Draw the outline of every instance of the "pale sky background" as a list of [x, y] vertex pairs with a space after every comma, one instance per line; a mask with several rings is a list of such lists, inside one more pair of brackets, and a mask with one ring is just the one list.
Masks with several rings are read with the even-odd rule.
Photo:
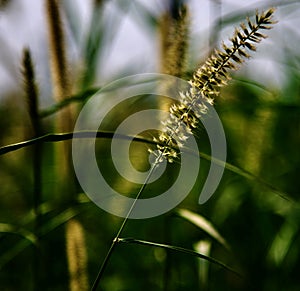
[[[105, 6], [103, 22], [109, 32], [114, 24], [118, 24], [117, 29], [114, 31], [102, 56], [96, 85], [102, 85], [117, 78], [122, 71], [131, 74], [147, 72], [158, 72], [158, 37], [154, 30], [149, 29], [143, 15], [139, 9], [137, 3], [141, 3], [155, 15], [159, 15], [163, 8], [164, 1], [158, 0], [108, 0]], [[32, 51], [37, 73], [37, 78], [40, 85], [42, 107], [52, 104], [48, 56], [46, 23], [43, 0], [12, 0], [10, 4], [0, 9], [0, 103], [8, 92], [19, 92], [22, 87], [20, 72], [20, 60], [23, 47], [29, 46]], [[286, 81], [286, 74], [284, 60], [284, 51], [288, 49], [292, 50], [296, 56], [299, 56], [300, 38], [298, 31], [300, 24], [300, 1], [262, 1], [222, 0], [222, 17], [241, 11], [249, 12], [250, 16], [254, 14], [256, 8], [261, 8], [268, 4], [285, 3], [294, 2], [278, 9], [276, 16], [279, 22], [274, 29], [268, 32], [269, 38], [258, 46], [258, 52], [254, 54], [253, 58], [243, 66], [242, 73], [247, 75], [253, 80], [273, 87], [280, 86]], [[207, 55], [211, 28], [215, 15], [213, 3], [218, 1], [200, 0], [186, 0], [190, 7], [191, 19], [191, 32], [190, 39], [192, 60], [198, 62], [204, 59]], [[65, 5], [69, 4], [75, 14], [79, 29], [79, 41], [74, 40], [69, 26], [66, 26], [68, 39], [71, 69], [75, 72], [80, 69], [82, 48], [80, 45], [83, 41], [88, 28], [91, 17], [92, 0], [61, 0]], [[232, 33], [234, 29], [232, 25], [220, 31], [220, 38], [226, 40]], [[118, 3], [123, 2], [131, 3], [126, 12], [121, 10]], [[300, 63], [294, 60], [292, 64], [295, 70], [300, 70]]]

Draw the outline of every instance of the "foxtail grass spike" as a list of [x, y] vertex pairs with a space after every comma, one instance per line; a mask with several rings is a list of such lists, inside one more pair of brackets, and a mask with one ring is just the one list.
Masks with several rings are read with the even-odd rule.
[[84, 291], [89, 289], [88, 286], [87, 263], [87, 257], [85, 243], [83, 228], [81, 224], [77, 220], [73, 219], [66, 224], [66, 237], [68, 260], [68, 264], [70, 280], [70, 291]]
[[67, 55], [65, 47], [65, 37], [63, 28], [62, 19], [59, 1], [55, 0], [47, 0], [46, 3], [47, 18], [48, 22], [50, 55], [51, 63], [51, 70], [54, 87], [54, 92], [55, 98], [59, 101], [69, 96], [70, 94], [70, 84], [68, 68], [67, 61]]
[[257, 12], [254, 21], [247, 17], [247, 23], [241, 23], [239, 28], [236, 28], [234, 34], [230, 39], [230, 45], [223, 43], [221, 49], [216, 49], [213, 55], [199, 68], [194, 73], [192, 78], [189, 82], [190, 86], [189, 90], [185, 92], [180, 92], [179, 104], [173, 104], [170, 108], [170, 114], [168, 119], [162, 123], [163, 129], [157, 141], [165, 145], [157, 144], [157, 151], [152, 153], [156, 155], [158, 163], [165, 159], [172, 163], [178, 154], [174, 148], [176, 148], [175, 136], [181, 145], [177, 141], [177, 146], [181, 146], [189, 137], [197, 126], [200, 118], [207, 113], [209, 105], [213, 105], [215, 96], [219, 94], [221, 87], [227, 84], [230, 79], [228, 71], [237, 70], [244, 60], [250, 57], [249, 52], [256, 50], [256, 44], [266, 37], [261, 31], [270, 29], [277, 22], [273, 20], [274, 7], [268, 10], [261, 13]]
[[169, 10], [161, 17], [160, 25], [161, 35], [161, 69], [162, 73], [163, 73], [179, 77], [182, 77], [184, 71], [185, 71], [187, 46], [188, 40], [188, 33], [189, 15], [187, 5], [171, 0], [171, 6]]
[[35, 79], [35, 74], [32, 61], [30, 50], [26, 47], [23, 52], [22, 65], [22, 71], [24, 83], [24, 86], [26, 94], [26, 98], [28, 109], [29, 114], [33, 128], [34, 132], [34, 135], [37, 136], [41, 133], [39, 117], [38, 106], [38, 90]]

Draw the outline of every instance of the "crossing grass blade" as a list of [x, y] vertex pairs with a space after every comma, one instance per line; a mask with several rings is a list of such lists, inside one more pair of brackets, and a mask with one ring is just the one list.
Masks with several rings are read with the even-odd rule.
[[0, 233], [6, 233], [15, 234], [20, 236], [27, 240], [29, 242], [33, 244], [36, 244], [36, 237], [33, 233], [28, 230], [24, 228], [19, 227], [19, 226], [7, 223], [0, 223]]
[[209, 221], [204, 217], [198, 214], [186, 209], [178, 209], [175, 213], [180, 217], [191, 223], [199, 228], [205, 232], [211, 237], [217, 241], [227, 249], [230, 249], [230, 247], [225, 239], [219, 232], [211, 222]]
[[204, 255], [192, 250], [177, 246], [159, 243], [131, 238], [119, 238], [116, 243], [126, 243], [137, 244], [146, 246], [162, 248], [167, 249], [171, 251], [177, 252], [189, 255], [200, 258], [204, 260], [206, 260], [213, 264], [217, 265], [231, 272], [240, 277], [242, 277], [242, 275], [231, 267], [220, 261], [211, 257], [207, 256]]
[[[28, 247], [35, 244], [36, 239], [34, 235], [23, 226], [21, 227], [9, 224], [1, 223], [0, 226], [0, 233], [11, 233], [20, 235], [22, 237], [14, 244], [13, 244], [6, 250], [0, 254], [0, 269], [4, 267], [7, 263], [14, 259], [14, 258]], [[42, 225], [40, 235], [41, 238], [54, 230], [58, 227], [64, 224], [81, 213], [87, 208], [84, 202], [83, 204], [76, 207], [71, 207], [64, 210], [51, 218]], [[49, 214], [56, 209], [51, 207], [46, 203], [41, 206], [41, 212], [44, 216], [47, 212]], [[26, 218], [26, 225], [32, 222], [35, 216], [31, 215]]]

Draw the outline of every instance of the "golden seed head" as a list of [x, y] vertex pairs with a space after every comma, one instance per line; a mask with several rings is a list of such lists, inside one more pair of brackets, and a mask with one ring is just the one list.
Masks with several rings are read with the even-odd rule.
[[[221, 46], [221, 50], [215, 50], [213, 55], [199, 68], [194, 73], [193, 78], [189, 81], [190, 87], [188, 91], [184, 92], [179, 92], [179, 104], [173, 104], [170, 108], [170, 116], [168, 120], [162, 123], [164, 127], [163, 132], [158, 139], [166, 146], [157, 145], [158, 151], [158, 163], [164, 156], [170, 163], [179, 156], [173, 147], [181, 146], [189, 137], [192, 133], [192, 130], [197, 127], [199, 118], [205, 115], [214, 102], [214, 97], [218, 95], [221, 87], [227, 84], [230, 79], [228, 70], [237, 70], [244, 61], [250, 57], [248, 51], [256, 51], [256, 44], [267, 36], [258, 31], [271, 29], [273, 24], [277, 23], [273, 19], [274, 7], [262, 13], [257, 12], [254, 21], [247, 17], [247, 24], [241, 23], [239, 27], [235, 29], [233, 36], [230, 39], [230, 46], [223, 42]], [[177, 139], [177, 143], [173, 142]]]

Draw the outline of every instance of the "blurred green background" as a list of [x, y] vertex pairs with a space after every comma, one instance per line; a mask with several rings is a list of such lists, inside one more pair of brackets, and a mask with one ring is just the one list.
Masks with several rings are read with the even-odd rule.
[[[255, 9], [277, 6], [276, 19], [280, 22], [268, 33], [269, 38], [258, 45], [258, 49], [240, 70], [232, 75], [233, 79], [216, 100], [216, 109], [222, 121], [227, 141], [228, 162], [221, 183], [212, 198], [203, 205], [198, 205], [198, 196], [206, 176], [210, 162], [203, 158], [197, 186], [177, 209], [158, 217], [145, 220], [130, 220], [121, 236], [185, 247], [208, 255], [234, 268], [242, 277], [220, 267], [195, 257], [158, 248], [133, 244], [117, 244], [100, 283], [100, 290], [274, 290], [295, 291], [300, 289], [300, 214], [299, 210], [300, 134], [300, 58], [299, 51], [300, 37], [298, 32], [300, 7], [299, 1], [221, 1], [192, 1], [185, 1], [190, 10], [190, 27], [187, 76], [209, 56], [211, 50], [229, 37], [242, 20], [255, 14]], [[34, 173], [35, 147], [31, 146], [0, 155], [0, 290], [81, 290], [71, 286], [70, 259], [67, 250], [67, 223], [75, 219], [81, 227], [79, 232], [84, 242], [80, 244], [86, 255], [83, 272], [87, 279], [86, 289], [92, 286], [100, 266], [123, 219], [106, 213], [93, 204], [81, 190], [75, 179], [66, 180], [62, 192], [57, 191], [57, 177], [61, 165], [57, 165], [55, 142], [42, 143], [40, 179], [41, 200], [38, 227], [34, 210], [36, 179]], [[61, 0], [60, 7], [62, 14], [73, 99], [79, 108], [93, 93], [106, 84], [123, 76], [147, 72], [159, 72], [160, 61], [159, 42], [160, 17], [167, 9], [167, 2], [130, 0], [106, 1], [81, 1]], [[25, 46], [31, 49], [39, 93], [40, 112], [45, 115], [41, 121], [43, 134], [56, 133], [53, 88], [51, 80], [47, 30], [44, 1], [5, 0], [0, 3], [0, 147], [30, 139], [34, 137], [23, 86], [21, 70], [22, 52]], [[193, 220], [195, 214], [205, 217], [226, 241], [216, 239], [211, 228], [207, 229]], [[201, 128], [197, 134], [201, 152], [210, 154], [206, 133]], [[110, 169], [110, 161], [102, 161], [107, 175], [114, 178], [115, 172]], [[107, 139], [99, 139], [97, 145], [106, 151], [109, 144]], [[185, 216], [178, 209], [189, 209]], [[53, 114], [46, 113], [53, 109]]]

